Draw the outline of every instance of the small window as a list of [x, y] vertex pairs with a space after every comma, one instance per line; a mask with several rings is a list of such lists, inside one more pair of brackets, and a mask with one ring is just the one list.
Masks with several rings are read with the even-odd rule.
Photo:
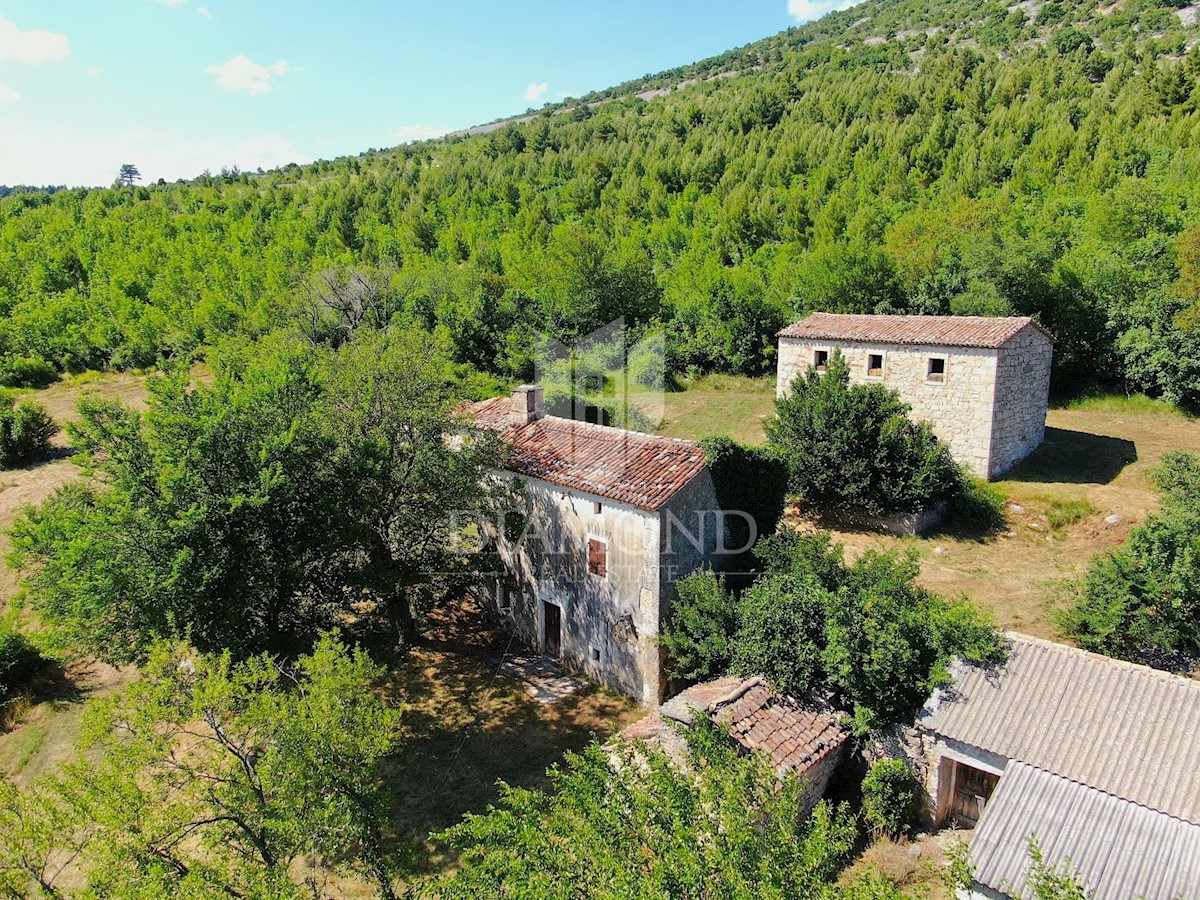
[[590, 649], [590, 657], [592, 662], [599, 664], [601, 660], [601, 650], [593, 645]]
[[884, 372], [883, 368], [884, 364], [883, 354], [869, 354], [868, 359], [867, 374], [871, 377], [883, 377]]
[[589, 546], [588, 569], [589, 573], [601, 577], [606, 577], [607, 567], [607, 549], [606, 544], [602, 541], [593, 539], [589, 539]]
[[817, 350], [814, 354], [814, 368], [819, 372], [825, 371], [828, 363], [829, 351], [825, 350]]
[[603, 507], [601, 502], [594, 502], [593, 507], [593, 511], [595, 515], [600, 515], [603, 511]]
[[932, 357], [928, 359], [927, 372], [927, 380], [933, 382], [944, 382], [946, 371], [946, 359], [939, 357]]
[[497, 608], [502, 611], [507, 611], [510, 607], [510, 595], [508, 590], [502, 580], [498, 580], [496, 587], [496, 596]]

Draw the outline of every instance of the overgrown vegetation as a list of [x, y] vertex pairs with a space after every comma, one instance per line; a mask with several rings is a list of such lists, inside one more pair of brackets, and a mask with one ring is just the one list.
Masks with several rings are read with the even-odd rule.
[[[784, 512], [788, 487], [788, 470], [784, 459], [771, 448], [753, 447], [740, 444], [727, 437], [720, 436], [701, 440], [701, 445], [704, 450], [720, 508], [734, 514], [727, 517], [727, 549], [741, 551], [741, 557], [731, 563], [735, 567], [751, 558], [749, 554], [758, 540], [773, 533]], [[743, 518], [740, 514], [748, 515], [754, 524]]]
[[[228, 654], [202, 655], [184, 643], [166, 642], [151, 647], [141, 678], [115, 697], [89, 704], [80, 757], [26, 790], [0, 779], [0, 891], [11, 896], [60, 896], [64, 881], [85, 874], [90, 897], [185, 896], [303, 897], [333, 873], [358, 873], [375, 884], [378, 896], [392, 898], [397, 854], [383, 843], [387, 804], [378, 784], [379, 761], [396, 748], [398, 713], [379, 700], [372, 685], [382, 672], [363, 654], [330, 635], [321, 638], [312, 653], [287, 666], [265, 655], [235, 664]], [[308, 857], [306, 867], [292, 869], [300, 856]], [[312, 883], [304, 887], [296, 879], [300, 872]]]
[[899, 399], [898, 393], [879, 384], [851, 384], [849, 366], [841, 352], [834, 352], [823, 373], [810, 366], [807, 372], [793, 381], [791, 393], [776, 400], [776, 418], [766, 424], [768, 441], [788, 463], [791, 490], [818, 510], [854, 508], [876, 515], [900, 511], [922, 511], [954, 496], [964, 477], [945, 446], [938, 441], [927, 422], [916, 422], [909, 418], [910, 407]]
[[786, 531], [765, 540], [760, 548], [767, 572], [737, 597], [725, 592], [717, 576], [705, 571], [681, 580], [679, 600], [664, 631], [664, 646], [683, 648], [690, 678], [702, 679], [724, 674], [724, 648], [729, 647], [728, 669], [741, 675], [764, 675], [778, 691], [799, 695], [829, 687], [840, 704], [852, 711], [859, 734], [890, 723], [909, 720], [946, 676], [946, 667], [955, 656], [978, 662], [994, 662], [1003, 658], [1000, 636], [968, 601], [947, 600], [918, 587], [916, 558], [870, 552], [851, 565], [844, 564], [841, 546], [833, 545], [827, 533], [807, 535]]
[[863, 802], [863, 816], [872, 833], [898, 839], [907, 834], [915, 820], [917, 812], [917, 786], [907, 763], [900, 759], [886, 758], [875, 761], [862, 782]]
[[334, 350], [280, 335], [255, 345], [227, 347], [218, 357], [213, 382], [198, 385], [180, 368], [150, 380], [150, 406], [144, 414], [112, 402], [85, 398], [70, 432], [88, 479], [62, 487], [50, 501], [27, 511], [12, 528], [13, 562], [24, 573], [24, 596], [61, 648], [118, 662], [139, 659], [155, 639], [185, 633], [204, 651], [231, 649], [238, 658], [267, 650], [291, 656], [308, 648], [318, 633], [341, 621], [352, 620], [359, 635], [405, 646], [418, 639], [422, 614], [466, 583], [471, 572], [454, 510], [490, 509], [491, 491], [483, 478], [501, 450], [491, 435], [480, 435], [453, 447], [444, 439], [463, 423], [456, 407], [468, 387], [435, 340], [417, 331], [363, 331]]
[[1200, 457], [1193, 453], [1173, 452], [1166, 455], [1153, 474], [1163, 496], [1163, 509], [1131, 532], [1126, 544], [1094, 560], [1083, 580], [1068, 589], [1068, 606], [1061, 611], [1058, 622], [1064, 634], [1086, 649], [1116, 657], [1187, 672], [1200, 653], [1200, 487]]
[[42, 457], [48, 450], [50, 440], [60, 429], [40, 405], [30, 401], [13, 402], [0, 391], [0, 470], [27, 465]]
[[713, 725], [699, 721], [686, 735], [693, 765], [681, 767], [656, 744], [626, 743], [604, 748], [594, 746], [552, 770], [553, 791], [522, 790], [503, 785], [499, 806], [483, 815], [471, 815], [444, 837], [463, 853], [461, 869], [429, 891], [431, 897], [490, 897], [515, 895], [543, 898], [704, 898], [714, 896], [770, 898], [811, 897], [886, 900], [903, 896], [897, 888], [881, 879], [860, 879], [849, 885], [836, 884], [838, 873], [854, 849], [857, 836], [853, 817], [846, 808], [820, 804], [811, 818], [802, 818], [804, 786], [793, 773], [780, 780], [760, 755], [745, 756]]
[[27, 636], [17, 628], [12, 615], [0, 617], [0, 717], [2, 717], [4, 705], [20, 692], [35, 674], [37, 669], [43, 661], [40, 653]]
[[[354, 270], [380, 289], [377, 321], [409, 323], [450, 335], [456, 359], [516, 381], [528, 379], [540, 334], [566, 342], [622, 315], [635, 332], [661, 331], [672, 371], [764, 372], [771, 368], [777, 328], [809, 310], [1035, 314], [1057, 337], [1057, 383], [1107, 382], [1196, 406], [1200, 348], [1195, 327], [1200, 245], [1196, 188], [1200, 181], [1200, 50], [1186, 50], [1198, 31], [1163, 0], [1134, 0], [1102, 13], [1096, 0], [1058, 4], [1062, 17], [1028, 16], [977, 0], [889, 0], [847, 10], [703, 62], [598, 93], [585, 105], [572, 101], [486, 135], [458, 137], [264, 174], [229, 171], [180, 184], [16, 194], [0, 199], [0, 369], [22, 384], [46, 370], [141, 367], [211, 346], [230, 334], [259, 335], [285, 318], [305, 319], [313, 272]], [[699, 82], [646, 103], [634, 94], [691, 78]]]

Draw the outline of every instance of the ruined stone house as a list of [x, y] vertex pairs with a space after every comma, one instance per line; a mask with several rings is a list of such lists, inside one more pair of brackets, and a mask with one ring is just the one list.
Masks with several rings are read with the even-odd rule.
[[1008, 661], [993, 667], [954, 662], [949, 684], [933, 694], [917, 720], [913, 753], [929, 814], [935, 822], [973, 826], [968, 853], [975, 881], [969, 900], [1027, 896], [1029, 866], [1028, 839], [1035, 834], [1050, 866], [1067, 866], [1095, 900], [1176, 900], [1200, 896], [1200, 682], [1032, 637], [1007, 634]]
[[675, 580], [715, 559], [725, 540], [724, 522], [702, 449], [693, 443], [547, 415], [541, 386], [522, 386], [511, 395], [473, 405], [476, 426], [495, 429], [512, 449], [502, 477], [516, 479], [522, 504], [519, 529], [492, 528], [490, 536], [505, 567], [491, 585], [495, 608], [507, 625], [526, 645], [558, 659], [569, 669], [652, 706], [662, 701], [665, 683], [659, 633], [675, 593]]
[[939, 439], [945, 443], [954, 457], [978, 476], [991, 479], [1001, 475], [1035, 451], [1044, 437], [1054, 339], [1030, 317], [1001, 317], [850, 315], [815, 313], [779, 332], [777, 396], [786, 396], [795, 378], [814, 368], [821, 372], [832, 354], [839, 350], [849, 364], [852, 383], [877, 383], [896, 390], [911, 408], [914, 419], [928, 421]]
[[776, 693], [765, 679], [755, 676], [746, 678], [727, 676], [687, 688], [642, 720], [627, 727], [620, 735], [625, 740], [658, 741], [671, 757], [683, 762], [687, 744], [679, 727], [690, 728], [697, 717], [707, 718], [727, 733], [744, 752], [761, 752], [778, 775], [795, 774], [804, 782], [803, 810], [810, 811], [825, 795], [830, 782], [845, 753], [850, 735], [847, 716], [816, 696], [800, 699]]

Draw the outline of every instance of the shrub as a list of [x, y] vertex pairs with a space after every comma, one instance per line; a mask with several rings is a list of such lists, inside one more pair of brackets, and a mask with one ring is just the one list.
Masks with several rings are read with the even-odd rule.
[[0, 384], [9, 387], [21, 387], [44, 388], [58, 379], [58, 373], [54, 366], [39, 357], [9, 357], [0, 358]]
[[50, 440], [59, 430], [57, 425], [39, 404], [28, 401], [23, 401], [7, 409], [0, 409], [0, 470], [28, 464], [44, 454], [48, 448]]
[[911, 408], [900, 400], [897, 393], [878, 384], [850, 385], [850, 368], [840, 353], [834, 352], [823, 375], [812, 368], [793, 382], [791, 394], [776, 400], [777, 417], [767, 424], [768, 439], [788, 463], [791, 489], [817, 508], [860, 507], [871, 515], [926, 509], [957, 494], [962, 475], [946, 448], [938, 442], [927, 423], [916, 423], [907, 416]]
[[971, 477], [964, 472], [953, 501], [953, 517], [959, 523], [973, 529], [988, 532], [998, 529], [1004, 524], [1004, 511], [1007, 500], [1004, 494], [996, 485]]
[[1125, 545], [1095, 558], [1083, 580], [1069, 587], [1070, 605], [1057, 615], [1061, 632], [1086, 649], [1119, 658], [1183, 670], [1200, 654], [1200, 503], [1195, 482], [1200, 470], [1200, 456], [1179, 452], [1167, 454], [1152, 475], [1163, 494], [1163, 511], [1132, 531]]
[[729, 516], [726, 520], [729, 530], [727, 546], [732, 550], [753, 546], [759, 539], [773, 533], [784, 511], [789, 478], [787, 463], [771, 448], [751, 447], [740, 444], [725, 435], [701, 441], [713, 479], [719, 504], [723, 510], [745, 512], [755, 522], [755, 534], [751, 535], [748, 522], [739, 516]]
[[895, 840], [908, 833], [915, 816], [917, 796], [916, 785], [908, 765], [900, 759], [886, 758], [874, 763], [862, 783], [864, 819], [874, 835], [885, 835]]
[[26, 636], [16, 629], [11, 620], [0, 619], [0, 705], [14, 696], [26, 685], [33, 675], [41, 659], [40, 654]]
[[733, 648], [732, 670], [741, 675], [763, 675], [777, 691], [794, 694], [807, 693], [823, 679], [822, 649], [824, 645], [824, 624], [830, 593], [811, 573], [765, 575], [744, 592], [738, 604], [738, 629]]
[[677, 583], [677, 598], [671, 606], [669, 618], [660, 640], [670, 659], [673, 675], [686, 680], [702, 681], [726, 672], [731, 658], [731, 642], [736, 626], [736, 601], [726, 592], [724, 579], [707, 570], [684, 577]]

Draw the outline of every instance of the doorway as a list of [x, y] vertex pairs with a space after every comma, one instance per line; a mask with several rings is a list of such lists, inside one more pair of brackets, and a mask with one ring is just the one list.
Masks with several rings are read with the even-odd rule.
[[561, 657], [561, 611], [560, 607], [547, 601], [543, 601], [544, 625], [544, 635], [543, 646], [545, 655], [556, 658]]
[[961, 763], [956, 763], [955, 767], [951, 814], [964, 822], [973, 824], [978, 822], [999, 780], [999, 776]]

